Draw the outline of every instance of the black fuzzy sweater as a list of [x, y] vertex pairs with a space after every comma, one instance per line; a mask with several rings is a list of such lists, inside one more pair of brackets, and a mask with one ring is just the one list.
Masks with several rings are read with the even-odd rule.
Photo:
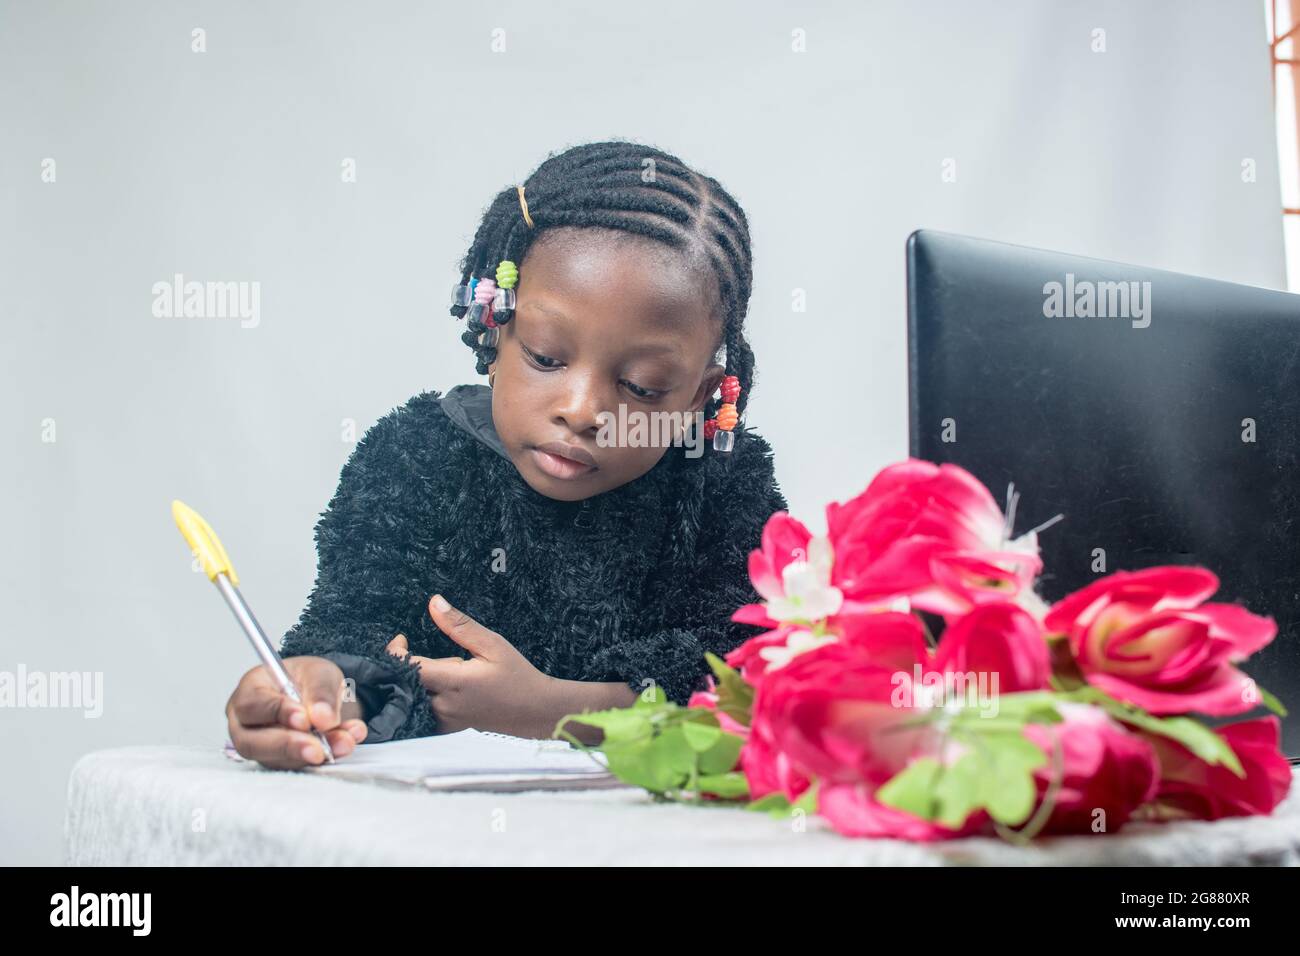
[[703, 653], [725, 654], [761, 629], [728, 620], [737, 607], [758, 600], [748, 577], [747, 560], [772, 512], [788, 508], [774, 476], [771, 447], [755, 432], [739, 428], [732, 453], [716, 453], [706, 441], [701, 457], [689, 458], [682, 447], [669, 447], [653, 469], [631, 482], [576, 503], [551, 499], [530, 488], [506, 454], [492, 424], [489, 387], [463, 384], [447, 392], [425, 391], [383, 416], [364, 436], [343, 468], [338, 488], [314, 529], [319, 561], [316, 583], [298, 622], [283, 638], [282, 655], [323, 655], [338, 662], [355, 686], [370, 728], [367, 743], [437, 734], [437, 722], [415, 665], [384, 650], [398, 632], [407, 635], [412, 655], [466, 658], [469, 653], [439, 631], [426, 611], [430, 595], [441, 592], [456, 607], [509, 640], [538, 670], [560, 679], [625, 682], [639, 692], [652, 680], [674, 701], [684, 704], [709, 672]]

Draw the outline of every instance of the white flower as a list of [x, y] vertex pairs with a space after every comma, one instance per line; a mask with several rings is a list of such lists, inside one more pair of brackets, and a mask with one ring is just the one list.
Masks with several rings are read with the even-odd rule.
[[769, 662], [768, 671], [779, 669], [789, 663], [794, 657], [836, 641], [837, 637], [832, 634], [815, 635], [808, 630], [795, 630], [789, 634], [784, 645], [775, 645], [763, 648], [759, 652], [760, 657]]
[[784, 596], [765, 601], [768, 616], [779, 621], [814, 621], [823, 619], [837, 613], [843, 602], [842, 592], [830, 584], [833, 555], [832, 545], [826, 536], [818, 536], [810, 539], [806, 558], [788, 563], [782, 571]]

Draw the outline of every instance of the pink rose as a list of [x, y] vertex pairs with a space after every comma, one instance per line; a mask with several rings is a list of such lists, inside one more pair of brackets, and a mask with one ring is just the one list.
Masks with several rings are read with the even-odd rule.
[[1048, 756], [1048, 763], [1034, 772], [1040, 802], [1043, 798], [1051, 780], [1058, 772], [1054, 756], [1054, 739], [1060, 740], [1063, 774], [1044, 833], [1117, 832], [1139, 807], [1155, 796], [1158, 774], [1155, 751], [1148, 742], [1130, 733], [1098, 707], [1061, 701], [1057, 706], [1065, 721], [1059, 724], [1028, 724], [1023, 733]]
[[1218, 589], [1218, 577], [1204, 568], [1170, 566], [1110, 574], [1056, 603], [1043, 620], [1048, 632], [1066, 634], [1074, 657], [1087, 682], [1120, 700], [1128, 701], [1154, 714], [1181, 714], [1193, 711], [1216, 716], [1242, 713], [1255, 706], [1249, 678], [1232, 665], [1270, 643], [1277, 630], [1272, 618], [1257, 616], [1236, 605], [1201, 603]]
[[882, 470], [862, 494], [844, 504], [832, 503], [827, 508], [828, 533], [835, 555], [832, 583], [844, 594], [844, 615], [872, 608], [900, 597], [907, 597], [915, 608], [940, 614], [949, 619], [982, 603], [1011, 601], [1029, 592], [1042, 564], [1033, 533], [1009, 542], [1004, 536], [1004, 516], [987, 489], [967, 471], [955, 465], [910, 459]]
[[945, 759], [953, 755], [941, 753], [942, 738], [933, 723], [916, 723], [916, 718], [945, 703], [945, 690], [964, 686], [995, 695], [1046, 687], [1050, 672], [1046, 645], [1037, 624], [1025, 611], [1006, 604], [978, 608], [949, 627], [932, 659], [919, 621], [911, 614], [880, 612], [847, 619], [839, 639], [796, 655], [781, 666], [768, 669], [756, 687], [752, 731], [741, 760], [754, 795], [780, 788], [793, 801], [813, 777], [820, 781], [819, 802], [829, 794], [830, 821], [846, 833], [882, 835], [925, 833], [934, 839], [968, 833], [968, 824], [952, 831], [875, 802], [874, 791], [919, 757]]
[[1156, 751], [1160, 764], [1159, 790], [1155, 798], [1160, 816], [1213, 820], [1228, 817], [1270, 813], [1287, 795], [1293, 779], [1290, 764], [1280, 751], [1280, 724], [1276, 716], [1267, 717], [1221, 726], [1214, 731], [1229, 743], [1246, 773], [1244, 780], [1223, 765], [1208, 765], [1178, 743], [1166, 737], [1145, 735]]

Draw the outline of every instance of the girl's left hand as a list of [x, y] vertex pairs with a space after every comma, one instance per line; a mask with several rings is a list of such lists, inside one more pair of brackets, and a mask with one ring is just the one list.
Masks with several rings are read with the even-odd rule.
[[[527, 737], [551, 737], [558, 716], [552, 716], [552, 701], [556, 692], [556, 680], [538, 670], [500, 634], [489, 629], [434, 595], [427, 606], [430, 616], [441, 631], [473, 655], [468, 660], [457, 657], [431, 658], [412, 655], [409, 660], [419, 665], [422, 685], [431, 693], [433, 711], [439, 723], [439, 733], [453, 733], [469, 728]], [[406, 637], [399, 633], [387, 646], [387, 651], [401, 658], [410, 651]]]

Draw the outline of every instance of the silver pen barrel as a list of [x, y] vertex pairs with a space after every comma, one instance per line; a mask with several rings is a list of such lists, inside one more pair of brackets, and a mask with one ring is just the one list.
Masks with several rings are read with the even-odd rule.
[[[258, 656], [279, 684], [286, 696], [298, 703], [302, 703], [301, 697], [277, 652], [238, 590], [225, 573], [218, 573], [213, 580], [248, 638]], [[322, 745], [327, 762], [334, 763], [334, 757], [326, 737], [321, 731], [313, 729], [315, 735]], [[307, 713], [309, 724], [312, 717]]]

